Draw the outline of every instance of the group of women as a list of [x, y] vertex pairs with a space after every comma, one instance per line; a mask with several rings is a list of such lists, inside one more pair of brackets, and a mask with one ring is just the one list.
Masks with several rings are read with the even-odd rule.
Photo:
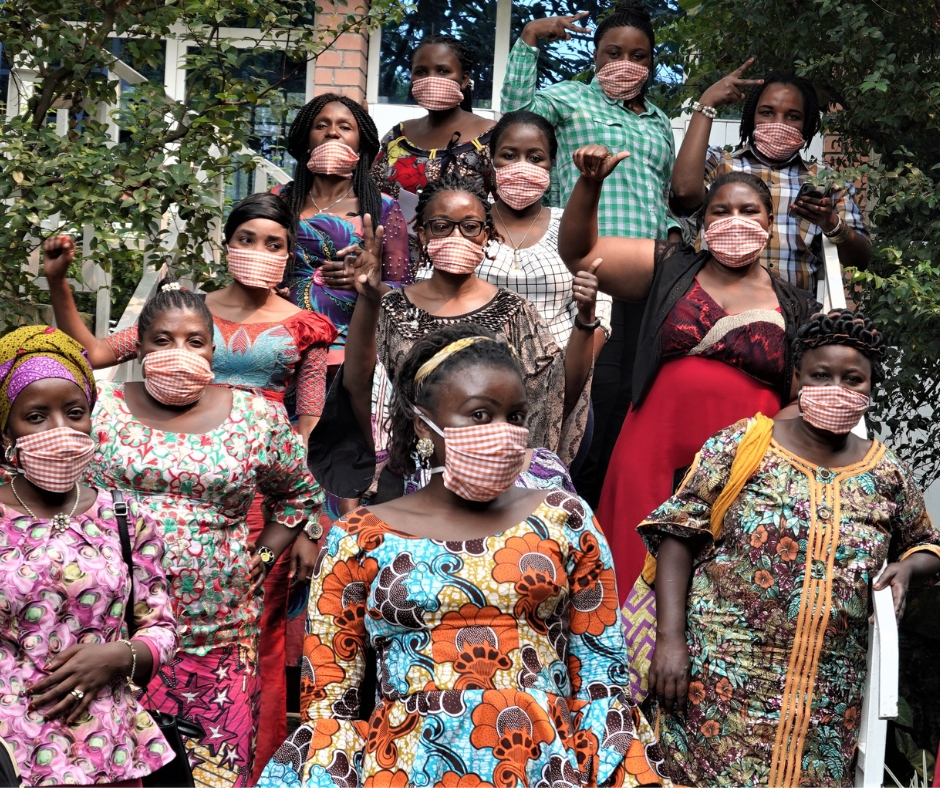
[[[582, 34], [581, 15], [532, 21], [512, 50], [502, 105], [512, 110], [494, 124], [472, 112], [472, 60], [452, 36], [428, 35], [413, 52], [412, 94], [428, 115], [394, 127], [383, 139], [361, 106], [336, 94], [319, 95], [297, 114], [287, 146], [298, 162], [292, 183], [234, 205], [223, 231], [231, 284], [202, 296], [165, 277], [131, 329], [97, 340], [84, 326], [65, 279], [75, 246], [63, 236], [45, 242], [43, 264], [59, 329], [25, 326], [0, 339], [0, 416], [6, 479], [0, 490], [0, 730], [28, 785], [152, 785], [175, 756], [149, 712], [164, 712], [202, 726], [184, 745], [196, 784], [215, 786], [478, 786], [850, 784], [865, 670], [869, 587], [891, 587], [900, 616], [909, 586], [940, 573], [940, 539], [910, 473], [884, 444], [853, 434], [883, 371], [886, 338], [863, 314], [822, 313], [806, 290], [819, 264], [819, 237], [830, 236], [846, 265], [865, 266], [871, 247], [848, 185], [799, 190], [825, 172], [799, 155], [817, 129], [819, 111], [812, 88], [786, 72], [744, 80], [744, 65], [704, 93], [676, 161], [668, 120], [648, 99], [655, 41], [645, 8], [621, 2], [594, 31], [596, 79], [536, 89], [538, 43]], [[284, 660], [295, 662], [285, 630], [289, 595], [306, 597], [299, 729], [286, 731]], [[747, 94], [740, 151], [726, 156], [706, 150], [713, 110]], [[95, 383], [92, 370], [137, 358], [142, 383]], [[683, 242], [676, 215], [695, 214], [685, 228], [701, 226], [699, 249]], [[565, 210], [544, 204], [555, 162]]]

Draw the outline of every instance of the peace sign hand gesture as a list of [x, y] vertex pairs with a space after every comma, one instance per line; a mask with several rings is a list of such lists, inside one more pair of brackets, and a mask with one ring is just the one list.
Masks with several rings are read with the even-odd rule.
[[372, 217], [366, 213], [363, 217], [363, 245], [359, 252], [346, 258], [347, 262], [353, 269], [355, 288], [360, 296], [377, 302], [382, 296], [385, 290], [382, 284], [382, 263], [384, 227], [378, 226], [373, 230]]
[[715, 83], [702, 94], [700, 101], [702, 105], [716, 108], [743, 100], [745, 92], [749, 87], [762, 84], [763, 80], [745, 79], [741, 76], [754, 64], [754, 58], [749, 58], [744, 64]]
[[534, 20], [525, 25], [522, 35], [523, 41], [531, 46], [536, 46], [538, 40], [546, 40], [550, 42], [570, 40], [573, 33], [580, 34], [589, 34], [589, 30], [579, 26], [577, 22], [588, 16], [590, 12], [580, 12], [574, 15], [550, 17]]
[[630, 152], [622, 151], [613, 155], [605, 145], [591, 144], [580, 148], [573, 153], [573, 161], [584, 178], [601, 182], [610, 174], [619, 163], [630, 156]]

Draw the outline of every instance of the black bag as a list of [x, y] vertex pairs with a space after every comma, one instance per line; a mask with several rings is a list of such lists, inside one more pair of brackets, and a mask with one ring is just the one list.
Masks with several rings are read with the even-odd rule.
[[[159, 711], [147, 710], [151, 717], [163, 734], [175, 756], [175, 758], [154, 772], [142, 778], [142, 785], [149, 788], [195, 788], [193, 773], [186, 754], [183, 737], [199, 740], [206, 735], [201, 725], [197, 722]], [[128, 637], [132, 638], [136, 631], [136, 624], [134, 620], [133, 556], [129, 533], [128, 518], [128, 509], [121, 491], [112, 491], [114, 513], [119, 527], [119, 533], [123, 558], [131, 575], [130, 595], [125, 611], [125, 619], [128, 629]], [[141, 685], [145, 691], [147, 685]]]
[[0, 739], [0, 788], [20, 788], [22, 783], [17, 766], [6, 744]]

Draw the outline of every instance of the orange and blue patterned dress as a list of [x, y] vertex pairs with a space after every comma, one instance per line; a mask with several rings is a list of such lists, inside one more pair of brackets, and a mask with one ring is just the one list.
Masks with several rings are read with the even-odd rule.
[[[440, 541], [396, 531], [364, 507], [335, 523], [319, 559], [311, 589], [302, 677], [302, 726], [282, 746], [263, 772], [261, 786], [502, 786], [659, 785], [661, 757], [649, 725], [624, 694], [627, 669], [612, 562], [605, 540], [586, 503], [566, 492], [554, 489], [525, 521], [490, 537], [468, 541]], [[360, 720], [359, 687], [366, 670], [367, 647], [378, 661], [377, 703], [369, 721]]]

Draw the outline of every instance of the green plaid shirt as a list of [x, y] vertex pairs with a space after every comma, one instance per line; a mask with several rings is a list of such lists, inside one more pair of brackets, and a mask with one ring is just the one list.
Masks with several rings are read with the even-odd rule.
[[563, 205], [576, 184], [579, 173], [572, 160], [573, 151], [592, 143], [603, 144], [613, 152], [629, 151], [632, 156], [619, 164], [604, 184], [599, 211], [599, 235], [665, 239], [671, 226], [679, 226], [668, 214], [668, 192], [675, 155], [674, 140], [669, 120], [661, 110], [647, 101], [647, 109], [639, 115], [626, 108], [625, 102], [608, 99], [596, 81], [588, 84], [566, 81], [537, 91], [537, 64], [539, 50], [518, 39], [511, 51], [501, 94], [501, 107], [504, 112], [525, 109], [544, 116], [555, 128], [560, 147], [556, 170], [560, 183], [560, 194]]

